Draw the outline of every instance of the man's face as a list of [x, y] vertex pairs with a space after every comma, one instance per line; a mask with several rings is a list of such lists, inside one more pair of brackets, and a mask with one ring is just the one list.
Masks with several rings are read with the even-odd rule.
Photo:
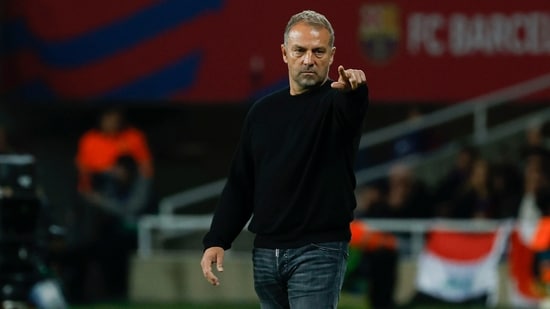
[[290, 88], [291, 95], [295, 95], [303, 93], [314, 87], [321, 85], [327, 80], [330, 65], [332, 64], [335, 48], [329, 45], [330, 37], [329, 31], [323, 27], [311, 25], [304, 23], [298, 23], [291, 28], [288, 37], [287, 44], [282, 44], [281, 48], [284, 62], [288, 64]]
[[117, 133], [121, 128], [121, 118], [119, 114], [115, 112], [109, 112], [101, 116], [100, 123], [100, 128], [104, 133], [111, 134]]

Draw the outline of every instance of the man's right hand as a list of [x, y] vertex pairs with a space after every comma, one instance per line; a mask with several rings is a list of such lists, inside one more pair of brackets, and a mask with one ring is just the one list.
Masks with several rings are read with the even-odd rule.
[[223, 272], [224, 249], [220, 247], [211, 247], [205, 250], [201, 261], [201, 265], [204, 276], [208, 282], [217, 287], [220, 283], [218, 278], [214, 274], [212, 270], [212, 264], [216, 263], [216, 267], [219, 272]]

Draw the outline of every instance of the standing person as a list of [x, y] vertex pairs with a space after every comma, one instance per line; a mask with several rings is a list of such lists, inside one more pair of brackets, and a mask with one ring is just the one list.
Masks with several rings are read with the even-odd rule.
[[203, 241], [205, 249], [201, 264], [204, 276], [212, 285], [219, 285], [220, 281], [212, 271], [212, 264], [216, 264], [218, 271], [223, 271], [224, 250], [228, 249], [252, 215], [249, 231], [256, 234], [254, 243], [253, 258], [255, 289], [263, 308], [336, 308], [345, 272], [351, 221], [355, 204], [354, 188], [356, 183], [353, 168], [364, 117], [368, 103], [368, 93], [365, 74], [361, 70], [338, 68], [339, 79], [335, 82], [329, 79], [329, 68], [333, 61], [335, 53], [333, 28], [324, 15], [308, 10], [292, 16], [286, 27], [281, 48], [283, 61], [288, 65], [289, 87], [273, 93], [257, 101], [247, 115], [240, 142], [234, 157], [227, 181], [209, 231]]
[[[80, 234], [76, 242], [80, 245], [72, 253], [88, 263], [75, 262], [76, 273], [89, 271], [85, 267], [95, 270], [100, 276], [99, 284], [95, 284], [91, 299], [104, 298], [110, 300], [126, 299], [128, 284], [129, 255], [134, 251], [137, 245], [137, 237], [136, 222], [138, 217], [152, 208], [153, 160], [145, 133], [140, 129], [127, 123], [124, 112], [117, 108], [110, 108], [101, 112], [97, 128], [91, 128], [80, 137], [75, 161], [78, 169], [78, 177], [79, 209], [75, 211], [74, 225]], [[86, 282], [78, 275], [74, 275], [75, 284], [70, 285], [76, 298], [85, 299], [82, 285]]]

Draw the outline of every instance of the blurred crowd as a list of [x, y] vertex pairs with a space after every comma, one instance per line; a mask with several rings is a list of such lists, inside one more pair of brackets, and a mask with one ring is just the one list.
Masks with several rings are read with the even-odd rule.
[[[496, 158], [484, 157], [479, 149], [470, 145], [464, 146], [455, 157], [452, 166], [435, 185], [430, 186], [414, 173], [414, 168], [398, 160], [390, 169], [386, 178], [362, 185], [357, 190], [357, 216], [368, 218], [431, 218], [470, 219], [477, 218], [494, 219], [517, 218], [527, 212], [526, 198], [532, 196], [536, 198], [537, 209], [531, 209], [541, 215], [548, 215], [550, 211], [550, 148], [547, 140], [544, 136], [542, 123], [529, 124], [525, 134], [525, 140], [521, 148], [518, 161], [504, 156]], [[434, 169], [440, 168], [434, 165]]]
[[[520, 147], [517, 156], [500, 155], [495, 158], [483, 155], [481, 149], [471, 145], [464, 145], [454, 157], [451, 167], [444, 173], [434, 170], [433, 173], [444, 175], [435, 181], [435, 185], [428, 185], [408, 162], [407, 157], [423, 151], [426, 144], [421, 141], [424, 137], [419, 131], [413, 131], [394, 142], [394, 163], [388, 171], [387, 177], [361, 185], [356, 190], [357, 206], [356, 219], [427, 219], [434, 218], [483, 220], [488, 219], [517, 219], [532, 230], [536, 229], [540, 219], [550, 214], [550, 141], [544, 137], [542, 122], [534, 121], [526, 127], [523, 143]], [[376, 309], [395, 308], [394, 292], [396, 288], [399, 258], [410, 253], [410, 233], [386, 233], [370, 229], [366, 223], [361, 228], [358, 220], [352, 226], [351, 256], [345, 288], [349, 291], [364, 291], [371, 307]], [[427, 300], [417, 294], [413, 300], [422, 302]], [[441, 169], [439, 165], [433, 165], [432, 169]], [[361, 242], [353, 239], [362, 236]], [[416, 119], [416, 113], [412, 113], [412, 119]]]

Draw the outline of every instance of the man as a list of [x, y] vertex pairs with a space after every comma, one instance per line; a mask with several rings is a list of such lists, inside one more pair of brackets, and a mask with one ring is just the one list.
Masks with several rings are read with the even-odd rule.
[[151, 154], [144, 133], [136, 127], [126, 125], [123, 112], [115, 107], [102, 112], [99, 119], [98, 127], [88, 130], [80, 137], [78, 147], [78, 152], [75, 160], [78, 170], [79, 183], [78, 188], [81, 193], [87, 196], [93, 195], [100, 190], [96, 186], [106, 178], [110, 178], [112, 171], [120, 157], [129, 156], [135, 160], [138, 165], [140, 175], [148, 179], [152, 178], [153, 170]]
[[[136, 221], [139, 216], [151, 208], [152, 201], [153, 159], [144, 132], [138, 128], [130, 125], [125, 120], [125, 116], [122, 110], [117, 108], [110, 108], [101, 112], [97, 128], [89, 129], [80, 137], [75, 161], [78, 169], [78, 189], [81, 206], [77, 211], [76, 227], [79, 234], [78, 241], [79, 247], [67, 255], [74, 254], [83, 258], [74, 258], [75, 273], [86, 271], [84, 259], [99, 265], [104, 282], [96, 288], [103, 290], [107, 298], [116, 299], [126, 297], [129, 255], [135, 248], [137, 241]], [[75, 283], [69, 284], [76, 298], [85, 297], [82, 293], [83, 289], [80, 285], [84, 282], [80, 275], [74, 277]], [[95, 254], [89, 255], [90, 250]]]
[[355, 179], [353, 169], [363, 120], [368, 103], [368, 93], [364, 71], [338, 67], [339, 79], [334, 82], [328, 79], [329, 68], [335, 55], [334, 34], [331, 24], [323, 15], [312, 11], [304, 11], [293, 16], [287, 24], [281, 49], [284, 62], [288, 65], [289, 87], [262, 98], [249, 111], [227, 181], [209, 231], [203, 241], [205, 249], [201, 264], [204, 276], [212, 285], [219, 285], [219, 281], [212, 271], [212, 264], [216, 264], [218, 271], [223, 271], [223, 255], [252, 215], [249, 230], [255, 234], [253, 258], [255, 289], [263, 308], [336, 308], [344, 276], [350, 236], [350, 223], [353, 218]]

